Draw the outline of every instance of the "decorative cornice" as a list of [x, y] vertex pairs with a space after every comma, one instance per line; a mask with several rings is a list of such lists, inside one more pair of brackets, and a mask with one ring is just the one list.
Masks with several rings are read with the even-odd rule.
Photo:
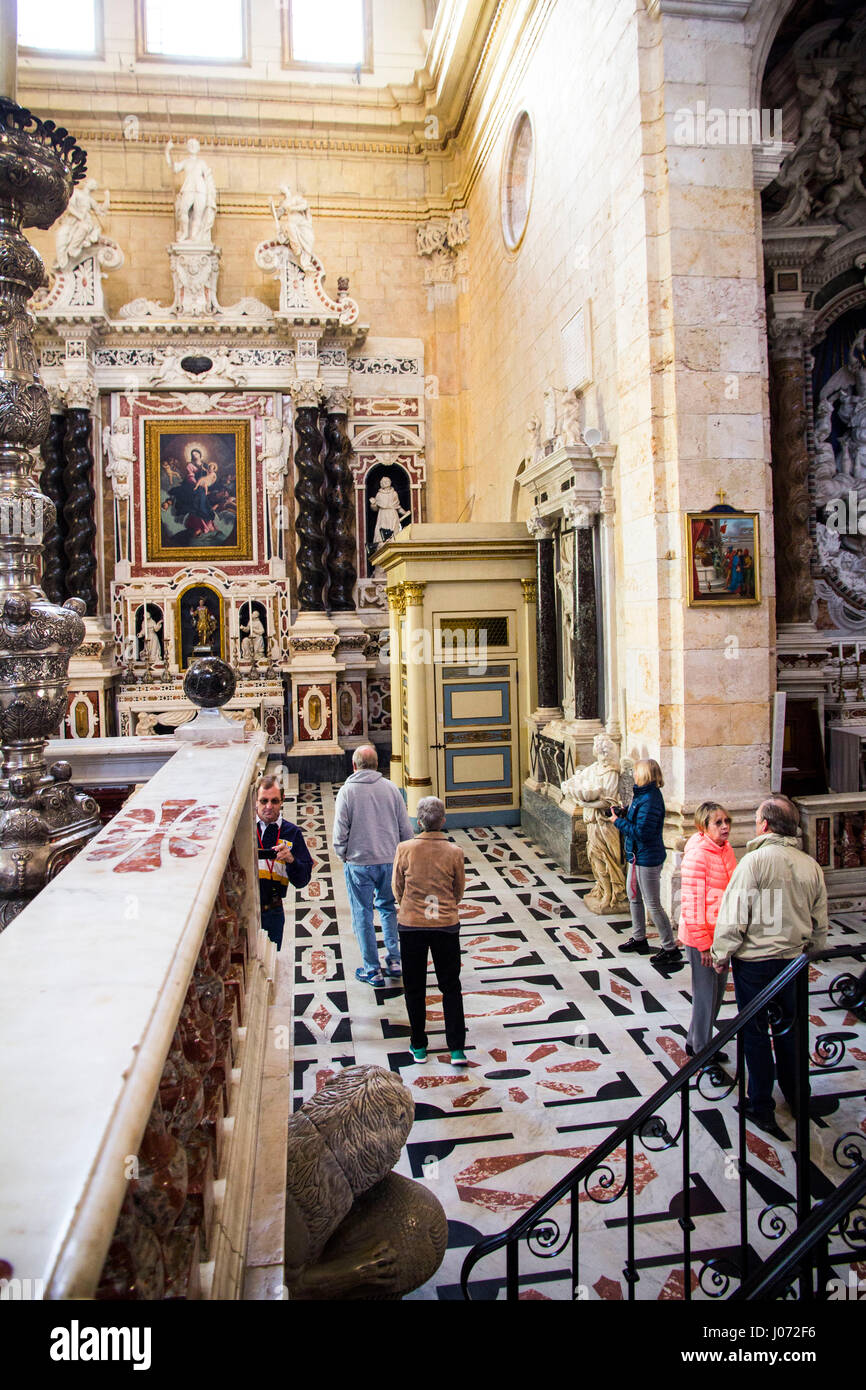
[[653, 18], [665, 15], [676, 17], [697, 18], [718, 21], [742, 22], [746, 17], [752, 4], [752, 0], [647, 0], [647, 13]]

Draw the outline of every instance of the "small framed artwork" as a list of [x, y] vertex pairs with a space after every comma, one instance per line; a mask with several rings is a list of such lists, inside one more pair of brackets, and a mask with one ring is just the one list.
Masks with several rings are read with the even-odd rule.
[[145, 422], [145, 494], [147, 557], [150, 562], [182, 560], [221, 561], [252, 561], [250, 420], [160, 419]]
[[686, 514], [686, 539], [690, 606], [747, 605], [760, 603], [760, 568], [759, 517], [757, 513], [738, 512], [726, 507], [717, 507], [706, 512]]

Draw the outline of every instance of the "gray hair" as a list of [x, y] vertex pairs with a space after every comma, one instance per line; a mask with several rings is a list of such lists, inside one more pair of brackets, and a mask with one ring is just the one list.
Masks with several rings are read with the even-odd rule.
[[418, 831], [422, 833], [429, 831], [438, 831], [444, 826], [446, 818], [446, 812], [444, 804], [439, 798], [430, 796], [419, 800], [416, 811], [416, 816]]
[[371, 745], [362, 745], [355, 750], [352, 761], [355, 770], [372, 769], [378, 769], [378, 755], [376, 749]]
[[770, 832], [784, 836], [791, 837], [796, 836], [800, 820], [799, 811], [792, 801], [785, 796], [779, 794], [765, 800], [758, 806], [758, 817], [767, 822]]

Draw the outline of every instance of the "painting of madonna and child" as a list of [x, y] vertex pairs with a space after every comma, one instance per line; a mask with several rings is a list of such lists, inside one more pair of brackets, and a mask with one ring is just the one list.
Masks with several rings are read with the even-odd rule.
[[754, 513], [738, 513], [723, 509], [714, 509], [708, 512], [687, 515], [689, 583], [689, 601], [690, 605], [755, 604], [760, 601], [758, 515]]
[[147, 546], [148, 560], [252, 560], [249, 422], [245, 420], [174, 420], [147, 421], [145, 428]]

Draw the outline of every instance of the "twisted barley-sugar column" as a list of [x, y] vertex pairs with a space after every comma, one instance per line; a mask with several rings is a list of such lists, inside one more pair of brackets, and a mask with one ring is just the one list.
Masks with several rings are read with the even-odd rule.
[[66, 526], [63, 509], [66, 498], [64, 483], [64, 462], [63, 447], [67, 420], [61, 410], [52, 410], [48, 434], [40, 449], [43, 465], [39, 487], [55, 508], [55, 518], [45, 530], [42, 547], [42, 587], [49, 601], [55, 604], [62, 604], [67, 596], [66, 583], [67, 559], [65, 550]]
[[95, 615], [97, 607], [96, 579], [97, 565], [94, 548], [96, 529], [93, 513], [95, 495], [91, 480], [94, 462], [91, 446], [91, 416], [89, 410], [76, 405], [68, 410], [63, 447], [65, 463], [63, 484], [66, 496], [63, 508], [63, 514], [66, 531], [64, 546], [68, 564], [65, 581], [67, 596], [80, 598], [84, 602], [86, 615]]
[[307, 381], [293, 384], [291, 390], [296, 403], [295, 427], [297, 439], [295, 458], [297, 477], [295, 492], [297, 510], [295, 529], [298, 540], [296, 559], [299, 574], [298, 593], [299, 610], [303, 612], [321, 612], [325, 611], [324, 592], [327, 575], [324, 559], [326, 542], [323, 527], [325, 509], [322, 498], [324, 473], [320, 459], [322, 443], [318, 422], [321, 387], [316, 383]]
[[330, 612], [355, 612], [354, 587], [357, 577], [356, 564], [355, 518], [353, 477], [349, 465], [352, 448], [347, 432], [347, 392], [335, 391], [328, 398], [324, 429], [326, 451], [324, 461], [326, 518], [324, 532], [327, 544], [328, 606]]

